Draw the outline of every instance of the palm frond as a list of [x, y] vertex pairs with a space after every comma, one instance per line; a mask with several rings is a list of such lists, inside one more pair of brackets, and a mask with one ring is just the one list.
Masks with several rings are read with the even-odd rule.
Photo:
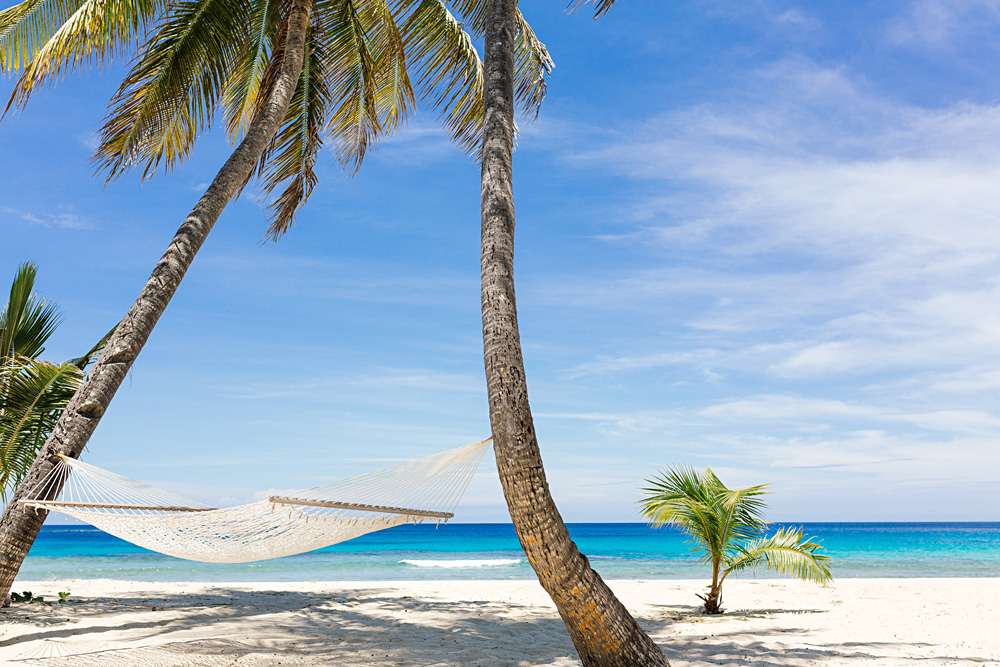
[[729, 549], [736, 544], [759, 538], [762, 534], [766, 525], [764, 518], [765, 504], [759, 497], [766, 494], [768, 485], [760, 485], [743, 489], [728, 489], [711, 469], [707, 468], [705, 472], [705, 479], [724, 516], [721, 541]]
[[462, 19], [464, 29], [471, 34], [481, 37], [485, 35], [486, 27], [486, 18], [488, 7], [488, 0], [451, 0], [451, 4], [455, 9], [456, 14]]
[[24, 69], [30, 64], [35, 54], [44, 47], [51, 37], [79, 8], [84, 0], [25, 0], [20, 3], [0, 11], [0, 71], [7, 73]]
[[217, 100], [223, 92], [227, 79], [227, 63], [235, 60], [231, 51], [241, 43], [237, 37], [241, 30], [246, 30], [246, 5], [220, 0], [179, 0], [151, 39], [112, 101], [113, 108], [102, 129], [102, 140], [95, 157], [101, 170], [107, 173], [109, 180], [143, 163], [142, 179], [149, 178], [163, 161], [168, 170], [187, 157], [199, 132], [209, 127]]
[[545, 77], [551, 73], [554, 63], [545, 46], [538, 38], [519, 10], [516, 15], [517, 25], [514, 48], [515, 61], [514, 66], [514, 86], [515, 100], [521, 103], [523, 111], [527, 114], [537, 116], [547, 91]]
[[166, 8], [166, 0], [27, 0], [0, 13], [0, 71], [6, 72], [24, 70], [7, 105], [22, 106], [41, 83], [85, 66], [100, 65], [138, 46], [148, 27]]
[[6, 500], [8, 490], [13, 490], [20, 482], [66, 406], [82, 380], [82, 371], [72, 363], [54, 364], [24, 357], [18, 357], [0, 370], [0, 384], [3, 388], [3, 408], [0, 412], [0, 498]]
[[575, 11], [581, 6], [587, 4], [595, 5], [595, 19], [608, 12], [616, 1], [614, 0], [571, 0], [568, 10], [572, 12]]
[[783, 528], [770, 537], [763, 537], [741, 546], [734, 556], [725, 563], [725, 576], [764, 564], [767, 569], [797, 577], [801, 579], [818, 583], [824, 583], [832, 580], [829, 555], [817, 552], [823, 547], [818, 543], [804, 538], [801, 529]]
[[649, 486], [641, 489], [646, 493], [640, 503], [641, 513], [655, 528], [667, 525], [677, 526], [690, 536], [695, 551], [704, 553], [713, 560], [721, 559], [726, 545], [722, 540], [724, 517], [710, 486], [702, 475], [687, 466], [662, 469], [659, 474], [645, 481]]
[[263, 194], [269, 194], [280, 184], [287, 181], [288, 185], [282, 193], [270, 206], [272, 217], [267, 236], [272, 240], [280, 238], [292, 224], [296, 210], [305, 203], [317, 181], [314, 168], [317, 155], [322, 145], [321, 130], [324, 124], [324, 115], [330, 103], [330, 95], [327, 85], [327, 73], [324, 68], [328, 63], [322, 54], [323, 45], [315, 39], [315, 32], [311, 29], [307, 37], [301, 76], [289, 106], [288, 117], [262, 160]]
[[400, 12], [404, 9], [409, 13], [401, 27], [408, 61], [413, 69], [421, 98], [438, 110], [453, 139], [467, 152], [474, 153], [480, 149], [483, 111], [483, 64], [470, 35], [442, 0], [420, 0], [415, 3], [401, 3]]
[[268, 72], [274, 61], [272, 51], [278, 42], [283, 26], [280, 0], [250, 0], [248, 20], [244, 43], [237, 49], [234, 63], [230, 67], [230, 74], [225, 86], [223, 98], [227, 119], [226, 128], [231, 141], [235, 142], [251, 125], [266, 101], [268, 89], [265, 83]]
[[59, 325], [61, 320], [56, 305], [36, 296], [33, 292], [37, 269], [32, 263], [24, 263], [18, 269], [11, 287], [8, 303], [0, 314], [0, 364], [16, 356], [35, 357], [43, 352], [45, 343]]
[[416, 100], [409, 76], [407, 65], [403, 34], [392, 8], [387, 0], [365, 0], [367, 10], [372, 16], [371, 22], [374, 28], [370, 40], [375, 44], [374, 53], [380, 66], [376, 73], [376, 99], [377, 111], [384, 133], [388, 134], [395, 131], [413, 109]]
[[[456, 14], [451, 13], [443, 0], [401, 0], [396, 11], [408, 14], [403, 26], [408, 59], [417, 73], [417, 83], [423, 99], [439, 112], [452, 137], [466, 152], [477, 156], [481, 149], [483, 113], [483, 63], [473, 44], [472, 36], [482, 36], [485, 28], [486, 0], [459, 0], [453, 3]], [[514, 54], [514, 99], [529, 116], [536, 115], [546, 92], [545, 78], [554, 66], [547, 50], [518, 9], [516, 17], [516, 32], [513, 44]]]
[[356, 172], [370, 144], [380, 129], [376, 108], [375, 57], [370, 50], [363, 18], [352, 0], [331, 3], [337, 8], [329, 13], [331, 20], [324, 31], [329, 69], [336, 75], [331, 82], [331, 93], [334, 109], [325, 128], [334, 138], [334, 150], [342, 167], [350, 173]]
[[83, 371], [96, 360], [118, 327], [117, 323], [113, 328], [108, 331], [93, 347], [82, 356], [69, 360], [67, 363], [71, 364]]

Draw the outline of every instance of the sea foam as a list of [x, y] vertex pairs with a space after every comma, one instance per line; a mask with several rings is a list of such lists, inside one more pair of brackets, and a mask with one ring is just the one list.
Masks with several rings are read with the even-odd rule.
[[418, 567], [457, 568], [490, 567], [498, 567], [516, 565], [524, 562], [523, 559], [514, 558], [516, 559], [472, 559], [450, 560], [428, 560], [406, 559], [399, 561], [403, 564]]

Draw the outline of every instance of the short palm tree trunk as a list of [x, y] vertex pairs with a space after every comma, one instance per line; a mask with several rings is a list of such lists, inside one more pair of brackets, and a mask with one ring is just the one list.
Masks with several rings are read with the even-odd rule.
[[711, 587], [709, 591], [706, 595], [698, 595], [704, 602], [703, 611], [707, 614], [720, 614], [724, 612], [724, 610], [721, 606], [721, 586]]

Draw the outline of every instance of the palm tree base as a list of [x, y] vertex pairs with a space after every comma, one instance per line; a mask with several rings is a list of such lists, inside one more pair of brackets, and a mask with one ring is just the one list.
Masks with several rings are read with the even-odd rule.
[[721, 589], [715, 589], [710, 591], [707, 595], [698, 594], [698, 597], [704, 601], [703, 609], [703, 613], [708, 614], [720, 614], [724, 613], [724, 609], [721, 606]]

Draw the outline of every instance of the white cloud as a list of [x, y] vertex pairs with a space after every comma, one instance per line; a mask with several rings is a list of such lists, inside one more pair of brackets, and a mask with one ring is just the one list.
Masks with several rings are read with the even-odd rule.
[[87, 218], [74, 213], [68, 208], [55, 213], [43, 212], [36, 213], [23, 211], [9, 207], [0, 207], [0, 212], [16, 217], [27, 223], [45, 227], [67, 229], [89, 229], [93, 227], [91, 221]]
[[795, 33], [804, 33], [813, 31], [822, 27], [822, 23], [815, 17], [807, 13], [800, 8], [787, 8], [783, 2], [776, 2], [772, 0], [739, 0], [728, 2], [711, 2], [708, 11], [709, 15], [737, 22], [742, 22], [749, 18], [756, 21], [762, 19], [765, 26], [783, 31], [795, 31]]
[[441, 271], [435, 275], [422, 274], [412, 269], [403, 269], [386, 260], [320, 260], [304, 255], [279, 255], [271, 253], [265, 256], [255, 255], [210, 255], [199, 259], [201, 266], [214, 270], [215, 279], [242, 291], [283, 297], [288, 294], [307, 293], [313, 298], [320, 300], [389, 304], [447, 305], [455, 302], [456, 295], [478, 284], [478, 274]]
[[425, 165], [462, 155], [461, 147], [451, 141], [447, 130], [432, 118], [413, 120], [398, 132], [381, 140], [377, 149], [372, 156], [381, 161], [409, 167]]
[[324, 376], [304, 381], [289, 383], [276, 383], [272, 381], [256, 386], [221, 387], [220, 391], [227, 397], [254, 400], [277, 398], [326, 396], [340, 394], [359, 396], [385, 396], [381, 392], [398, 391], [409, 392], [413, 390], [470, 394], [477, 394], [483, 390], [483, 382], [479, 377], [439, 372], [428, 369], [369, 368], [361, 375], [340, 375]]
[[898, 44], [924, 44], [939, 47], [950, 45], [970, 30], [982, 29], [1000, 22], [1000, 0], [920, 0], [913, 3], [906, 13], [891, 23], [888, 33], [890, 42]]
[[100, 145], [100, 135], [96, 133], [89, 134], [78, 137], [80, 144], [90, 152], [92, 153], [96, 151]]
[[[790, 60], [761, 71], [745, 98], [729, 105], [706, 105], [653, 119], [638, 132], [568, 157], [580, 168], [612, 166], [637, 181], [663, 184], [654, 195], [638, 198], [622, 215], [631, 216], [634, 231], [604, 237], [607, 242], [717, 258], [716, 264], [683, 260], [676, 268], [649, 268], [598, 280], [574, 277], [548, 288], [552, 299], [597, 301], [613, 308], [650, 308], [657, 303], [699, 294], [699, 307], [688, 312], [685, 326], [711, 334], [716, 346], [695, 351], [649, 349], [586, 363], [576, 372], [609, 372], [676, 364], [746, 365], [786, 378], [927, 369], [950, 374], [963, 367], [991, 377], [1000, 371], [1000, 319], [994, 306], [1000, 294], [1000, 108], [964, 103], [936, 111], [891, 103], [871, 93], [845, 71], [820, 68], [801, 60]], [[746, 339], [750, 333], [782, 327], [782, 339]]]

